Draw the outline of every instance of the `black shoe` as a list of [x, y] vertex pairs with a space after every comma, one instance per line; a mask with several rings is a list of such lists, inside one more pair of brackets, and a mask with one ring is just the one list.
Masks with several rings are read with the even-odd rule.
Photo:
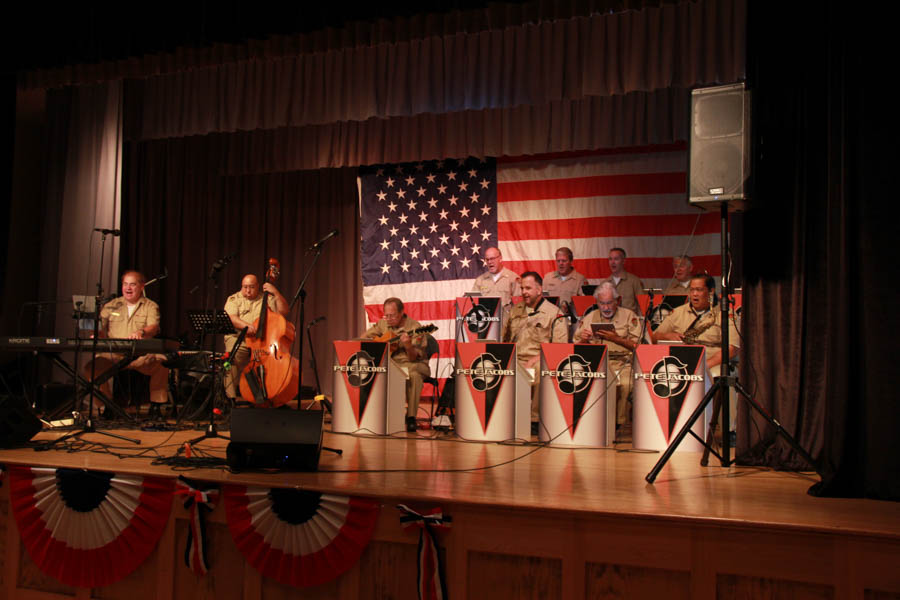
[[407, 416], [406, 419], [406, 428], [407, 432], [413, 432], [413, 433], [417, 431], [417, 423], [415, 417]]
[[534, 436], [538, 436], [539, 432], [539, 422], [531, 422], [531, 435]]
[[163, 420], [162, 407], [163, 409], [164, 404], [160, 403], [150, 403], [148, 411], [148, 418], [152, 420]]

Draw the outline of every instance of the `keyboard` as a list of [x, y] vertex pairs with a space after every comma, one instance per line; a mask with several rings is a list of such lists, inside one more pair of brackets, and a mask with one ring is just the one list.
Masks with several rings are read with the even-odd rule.
[[[28, 337], [0, 336], [0, 350], [52, 352], [66, 352], [79, 350], [90, 352], [93, 347], [93, 340], [89, 339], [38, 337], [34, 336]], [[97, 340], [97, 351], [105, 353], [131, 354], [136, 355], [175, 352], [181, 347], [177, 341], [158, 338], [140, 339], [124, 339], [102, 338]]]

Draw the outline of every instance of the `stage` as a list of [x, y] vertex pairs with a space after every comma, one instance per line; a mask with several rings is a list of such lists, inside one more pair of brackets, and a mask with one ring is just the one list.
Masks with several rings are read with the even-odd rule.
[[[700, 467], [698, 453], [675, 453], [653, 486], [643, 479], [658, 459], [659, 453], [634, 451], [627, 446], [593, 449], [553, 448], [530, 444], [474, 443], [429, 431], [383, 438], [325, 433], [323, 445], [343, 450], [342, 456], [323, 451], [317, 473], [234, 473], [212, 467], [185, 471], [152, 464], [154, 458], [169, 456], [197, 431], [149, 432], [131, 430], [118, 433], [141, 438], [141, 446], [115, 442], [115, 456], [95, 446], [88, 452], [0, 450], [0, 464], [77, 468], [173, 478], [183, 474], [195, 480], [302, 489], [375, 499], [382, 506], [375, 531], [359, 562], [338, 580], [302, 591], [303, 598], [415, 598], [417, 533], [401, 529], [396, 503], [405, 503], [419, 512], [438, 507], [453, 518], [452, 527], [437, 534], [444, 558], [450, 598], [650, 598], [785, 597], [892, 598], [900, 594], [900, 504], [865, 500], [814, 498], [805, 492], [817, 479], [816, 475], [751, 468]], [[221, 505], [210, 515], [209, 575], [197, 578], [183, 563], [188, 514], [178, 501], [157, 549], [135, 572], [116, 584], [93, 590], [69, 588], [39, 572], [23, 548], [9, 510], [8, 485], [4, 485], [0, 507], [4, 545], [3, 589], [7, 598], [101, 597], [106, 598], [280, 598], [300, 596], [299, 591], [262, 576], [245, 562], [231, 540]], [[225, 439], [204, 440], [197, 448], [205, 455], [224, 457]], [[110, 443], [97, 434], [87, 434], [84, 441]], [[33, 441], [53, 439], [58, 432], [42, 432]]]

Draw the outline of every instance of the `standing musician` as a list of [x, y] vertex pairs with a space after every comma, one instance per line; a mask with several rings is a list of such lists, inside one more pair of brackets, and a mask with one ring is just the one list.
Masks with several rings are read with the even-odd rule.
[[543, 279], [543, 290], [552, 295], [558, 295], [560, 299], [560, 308], [565, 310], [573, 295], [581, 294], [582, 285], [586, 282], [586, 277], [574, 269], [573, 264], [574, 257], [571, 249], [567, 247], [560, 247], [555, 254], [555, 262], [557, 266], [557, 270], [546, 274]]
[[[242, 280], [241, 289], [227, 298], [224, 309], [229, 316], [236, 330], [248, 328], [247, 337], [257, 333], [253, 323], [260, 316], [262, 301], [262, 291], [268, 292], [268, 308], [286, 317], [289, 311], [289, 304], [285, 298], [273, 284], [269, 282], [264, 283], [261, 292], [257, 276], [252, 274], [246, 274]], [[242, 344], [230, 359], [231, 366], [225, 373], [224, 384], [227, 397], [233, 401], [237, 399], [240, 395], [239, 385], [241, 373], [250, 361], [250, 350], [246, 345]], [[237, 338], [237, 334], [230, 334], [225, 336], [225, 351], [230, 352]]]
[[693, 268], [692, 257], [685, 255], [683, 256], [677, 256], [673, 257], [673, 267], [674, 275], [673, 279], [663, 293], [663, 297], [676, 295], [685, 296], [689, 295], [689, 287]]
[[616, 247], [609, 250], [608, 260], [611, 274], [607, 281], [611, 281], [616, 288], [619, 294], [619, 305], [630, 310], [638, 314], [641, 312], [636, 296], [642, 293], [644, 286], [640, 278], [633, 274], [625, 270], [626, 253], [624, 249]]
[[490, 247], [485, 250], [485, 262], [489, 270], [479, 276], [474, 280], [473, 290], [486, 295], [499, 295], [503, 306], [509, 305], [512, 297], [520, 295], [519, 279], [515, 272], [503, 266], [503, 259], [500, 250], [495, 247]]
[[406, 385], [407, 407], [406, 427], [408, 432], [415, 432], [417, 428], [416, 416], [424, 381], [431, 373], [426, 354], [427, 341], [423, 335], [411, 337], [407, 332], [421, 328], [421, 324], [407, 316], [403, 311], [403, 302], [398, 298], [391, 297], [385, 300], [383, 306], [383, 317], [365, 332], [362, 337], [371, 339], [382, 338], [389, 332], [392, 337], [400, 336], [395, 349], [392, 344], [391, 359], [400, 367], [408, 370], [408, 379]]
[[[140, 271], [130, 270], [123, 274], [121, 282], [122, 295], [104, 305], [101, 310], [99, 336], [117, 339], [145, 339], [155, 337], [160, 331], [160, 313], [158, 304], [143, 295], [146, 278]], [[167, 358], [161, 354], [147, 354], [138, 357], [123, 368], [137, 371], [150, 377], [150, 414], [156, 416], [161, 416], [160, 407], [168, 402], [168, 369], [161, 364]], [[91, 377], [92, 364], [96, 364], [96, 377], [100, 376], [116, 365], [124, 355], [109, 353], [98, 353], [94, 363], [88, 362], [84, 369], [87, 379]], [[100, 389], [108, 398], [112, 398], [108, 380], [101, 385]]]

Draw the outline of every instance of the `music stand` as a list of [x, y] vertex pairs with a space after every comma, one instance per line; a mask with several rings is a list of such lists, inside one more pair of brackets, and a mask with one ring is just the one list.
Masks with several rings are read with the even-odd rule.
[[[226, 334], [231, 334], [235, 332], [234, 326], [228, 314], [222, 309], [215, 309], [211, 310], [187, 310], [187, 316], [194, 332], [200, 334], [200, 347], [202, 350], [207, 335]], [[219, 434], [215, 422], [215, 399], [217, 394], [218, 370], [217, 361], [215, 357], [215, 340], [213, 336], [210, 350], [212, 354], [212, 385], [207, 402], [209, 407], [208, 416], [208, 423], [203, 435], [187, 441], [188, 446], [206, 439], [220, 437], [226, 439], [231, 439], [226, 436]]]

